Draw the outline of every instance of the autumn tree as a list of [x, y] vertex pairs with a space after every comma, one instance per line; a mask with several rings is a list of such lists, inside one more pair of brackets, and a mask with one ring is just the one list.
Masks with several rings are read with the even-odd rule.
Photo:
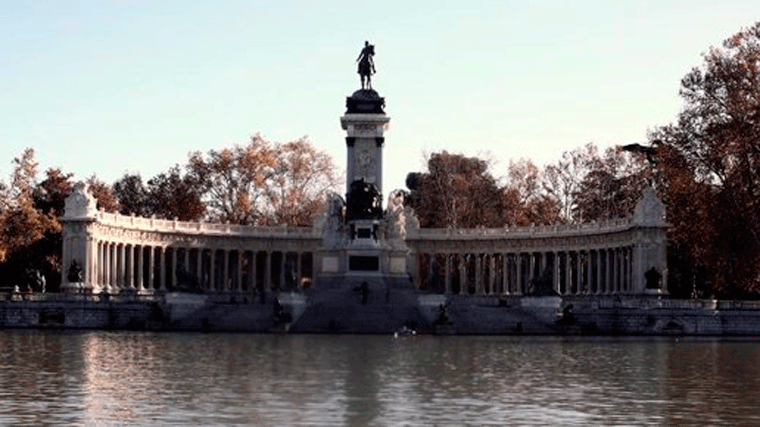
[[117, 197], [113, 193], [111, 186], [99, 179], [96, 175], [92, 175], [85, 181], [88, 186], [89, 191], [96, 200], [97, 209], [110, 213], [114, 213], [119, 212], [119, 205]]
[[17, 285], [21, 288], [36, 290], [38, 286], [32, 275], [38, 272], [49, 280], [57, 270], [55, 254], [48, 253], [51, 239], [55, 240], [55, 235], [60, 235], [61, 228], [54, 211], [45, 213], [36, 208], [34, 198], [38, 163], [35, 158], [33, 149], [28, 148], [17, 158], [13, 160], [14, 168], [11, 178], [11, 184], [8, 190], [8, 202], [0, 217], [0, 244], [3, 256], [0, 272], [7, 283]]
[[148, 192], [143, 183], [140, 174], [126, 173], [112, 185], [112, 193], [118, 201], [119, 212], [124, 215], [133, 215], [147, 217], [151, 217], [151, 212], [149, 204], [149, 197]]
[[580, 190], [581, 182], [589, 171], [589, 167], [593, 164], [592, 160], [599, 157], [597, 146], [591, 142], [584, 146], [573, 150], [564, 152], [557, 161], [549, 164], [544, 168], [542, 176], [542, 186], [545, 192], [556, 200], [560, 211], [561, 221], [566, 222], [575, 222], [579, 219], [573, 214], [577, 211], [575, 199]]
[[258, 134], [252, 137], [249, 144], [218, 150], [211, 150], [205, 155], [199, 152], [191, 153], [188, 165], [188, 171], [192, 178], [202, 189], [208, 217], [212, 220], [241, 224], [264, 225], [286, 224], [291, 225], [312, 225], [328, 191], [334, 190], [338, 184], [334, 165], [330, 156], [315, 149], [305, 138], [283, 144], [266, 141]]
[[690, 72], [682, 79], [680, 93], [685, 103], [676, 123], [656, 129], [651, 136], [661, 163], [658, 168], [668, 208], [668, 215], [673, 224], [672, 238], [676, 244], [686, 248], [693, 265], [704, 269], [707, 286], [722, 296], [739, 296], [758, 292], [760, 288], [760, 169], [760, 22], [727, 39], [721, 47], [711, 48], [703, 57], [704, 63]]
[[480, 226], [493, 227], [502, 225], [501, 215], [503, 208], [500, 187], [490, 172], [489, 163], [481, 159], [443, 151], [429, 155], [427, 162], [428, 171], [424, 173], [411, 173], [407, 175], [406, 184], [410, 191], [406, 201], [415, 211], [422, 227], [449, 228], [472, 228]]
[[574, 202], [571, 212], [574, 220], [578, 222], [587, 222], [626, 217], [631, 215], [644, 189], [651, 182], [651, 168], [644, 156], [623, 151], [620, 147], [609, 147], [602, 156], [595, 155], [595, 150], [588, 150], [589, 156], [584, 159], [585, 174], [580, 181], [572, 195]]
[[197, 221], [204, 217], [206, 208], [202, 200], [202, 187], [190, 174], [183, 174], [179, 165], [175, 165], [167, 171], [156, 175], [147, 182], [145, 204], [150, 215], [154, 215], [158, 218], [171, 219], [177, 219], [183, 221]]
[[561, 206], [556, 197], [546, 192], [543, 183], [544, 177], [541, 171], [533, 162], [527, 159], [521, 159], [517, 161], [510, 161], [508, 169], [507, 181], [504, 187], [502, 196], [505, 201], [505, 208], [503, 212], [504, 224], [513, 226], [546, 225], [556, 224], [562, 222], [561, 213]]

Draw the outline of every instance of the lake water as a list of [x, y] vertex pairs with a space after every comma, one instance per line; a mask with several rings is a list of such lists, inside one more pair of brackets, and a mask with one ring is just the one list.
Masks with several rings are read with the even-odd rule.
[[227, 425], [311, 426], [608, 425], [760, 425], [760, 341], [723, 339], [510, 337], [350, 336], [108, 332], [98, 331], [70, 332], [0, 330], [0, 425]]

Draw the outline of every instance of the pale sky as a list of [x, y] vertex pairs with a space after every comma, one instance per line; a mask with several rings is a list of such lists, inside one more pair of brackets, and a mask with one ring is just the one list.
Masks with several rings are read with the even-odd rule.
[[55, 166], [82, 179], [93, 173], [110, 184], [127, 172], [139, 172], [145, 180], [177, 163], [185, 164], [189, 152], [230, 147], [259, 132], [268, 140], [284, 142], [306, 135], [317, 148], [332, 154], [339, 168], [345, 170], [345, 142], [338, 118], [345, 112], [345, 97], [360, 87], [354, 62], [366, 39], [376, 46], [374, 88], [384, 97], [391, 122], [386, 136], [384, 190], [403, 188], [407, 172], [424, 170], [423, 153], [444, 150], [496, 159], [494, 174], [503, 176], [510, 159], [529, 158], [540, 165], [558, 159], [562, 153], [593, 141], [602, 147], [645, 140], [648, 129], [673, 121], [681, 107], [678, 90], [681, 77], [702, 62], [702, 53], [760, 18], [758, 1], [374, 1], [216, 1], [182, 0], [36, 1], [0, 0], [0, 175], [7, 182], [12, 160], [27, 147], [35, 148], [41, 172]]

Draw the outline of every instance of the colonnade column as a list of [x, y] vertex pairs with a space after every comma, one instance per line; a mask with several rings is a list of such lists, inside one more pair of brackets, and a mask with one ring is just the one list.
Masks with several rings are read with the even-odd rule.
[[522, 284], [522, 259], [523, 257], [521, 252], [517, 252], [516, 255], [516, 295], [522, 295], [523, 291]]
[[143, 260], [144, 254], [144, 246], [140, 245], [138, 250], [137, 263], [137, 282], [136, 286], [138, 291], [142, 291], [144, 288], [144, 258]]
[[265, 270], [265, 276], [264, 280], [265, 286], [265, 292], [271, 292], [272, 285], [271, 276], [271, 259], [272, 251], [266, 251]]
[[596, 249], [595, 254], [596, 252], [596, 268], [597, 266], [596, 273], [597, 283], [596, 294], [603, 294], [602, 267], [602, 254], [601, 249]]
[[202, 255], [203, 251], [202, 247], [197, 248], [196, 261], [196, 275], [198, 287], [201, 288], [203, 287], [202, 271]]
[[445, 277], [444, 281], [445, 285], [445, 293], [450, 294], [452, 290], [451, 272], [452, 266], [452, 254], [446, 252], [445, 257], [445, 268], [444, 266], [445, 273]]
[[458, 259], [458, 265], [459, 285], [460, 283], [459, 290], [459, 294], [461, 295], [465, 294], [466, 281], [465, 278], [465, 263], [464, 254], [460, 253], [457, 255]]
[[159, 268], [159, 290], [166, 290], [166, 270], [165, 266], [166, 260], [166, 247], [160, 247], [158, 253], [158, 257], [157, 261]]
[[127, 258], [125, 263], [126, 273], [126, 288], [131, 289], [135, 289], [134, 280], [134, 245], [125, 245], [125, 249], [127, 254]]
[[553, 252], [554, 260], [553, 266], [552, 283], [552, 287], [554, 291], [558, 294], [560, 294], [560, 263], [559, 252]]
[[295, 282], [294, 281], [294, 286], [296, 290], [301, 291], [302, 289], [302, 260], [303, 252], [296, 252], [296, 277], [294, 278]]
[[496, 294], [495, 283], [496, 285], [495, 276], [495, 254], [490, 252], [489, 257], [489, 276], [488, 280], [489, 286], [489, 294]]

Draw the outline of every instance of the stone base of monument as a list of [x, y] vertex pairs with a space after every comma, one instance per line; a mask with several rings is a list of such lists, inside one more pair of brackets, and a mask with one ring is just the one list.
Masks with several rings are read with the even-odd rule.
[[397, 279], [386, 276], [354, 276], [348, 275], [343, 277], [323, 278], [313, 290], [307, 291], [307, 303], [302, 313], [290, 327], [290, 332], [319, 333], [340, 333], [391, 334], [405, 328], [409, 330], [422, 331], [429, 331], [431, 326], [419, 303], [419, 292], [414, 289], [408, 279]]

